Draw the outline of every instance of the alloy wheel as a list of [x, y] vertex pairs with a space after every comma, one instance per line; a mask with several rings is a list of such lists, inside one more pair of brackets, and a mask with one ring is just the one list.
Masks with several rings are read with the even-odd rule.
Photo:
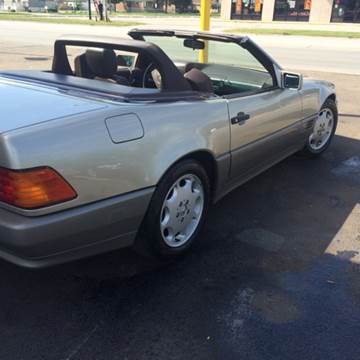
[[185, 244], [191, 237], [199, 225], [204, 209], [205, 198], [203, 185], [200, 179], [195, 174], [187, 174], [180, 177], [170, 188], [164, 200], [160, 214], [160, 228], [163, 240], [170, 248], [179, 247]]
[[320, 112], [315, 122], [313, 130], [309, 138], [309, 145], [312, 150], [318, 151], [326, 145], [328, 141], [331, 136], [334, 126], [334, 114], [330, 108], [323, 108]]

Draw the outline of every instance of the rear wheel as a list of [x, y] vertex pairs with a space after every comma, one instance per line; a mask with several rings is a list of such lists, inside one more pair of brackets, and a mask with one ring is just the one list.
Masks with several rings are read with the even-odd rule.
[[207, 174], [201, 164], [194, 160], [186, 160], [180, 162], [168, 171], [158, 185], [151, 202], [141, 230], [142, 237], [146, 237], [145, 243], [149, 243], [152, 252], [162, 256], [169, 257], [180, 255], [190, 248], [193, 243], [199, 235], [205, 220], [209, 206], [210, 198], [210, 182]]
[[336, 130], [338, 117], [338, 113], [336, 104], [333, 100], [329, 99], [324, 103], [321, 109], [317, 118], [314, 123], [313, 130], [309, 137], [306, 145], [302, 151], [303, 154], [312, 157], [318, 156], [322, 154], [329, 146], [331, 142]]

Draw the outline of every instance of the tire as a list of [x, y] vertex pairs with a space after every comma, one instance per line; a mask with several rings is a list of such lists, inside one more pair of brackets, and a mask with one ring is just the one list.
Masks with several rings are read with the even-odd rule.
[[[336, 129], [338, 121], [338, 112], [336, 103], [331, 99], [327, 99], [321, 108], [319, 113], [319, 117], [315, 121], [313, 131], [310, 135], [304, 148], [300, 153], [301, 154], [307, 157], [317, 157], [321, 155], [326, 151], [330, 144], [334, 136]], [[317, 131], [316, 131], [321, 124], [321, 116], [326, 113], [332, 115], [332, 125], [327, 136], [326, 133], [326, 129], [323, 133], [325, 137], [323, 143], [318, 144], [314, 139], [316, 135]]]
[[[205, 170], [200, 163], [191, 159], [182, 161], [176, 164], [163, 176], [156, 189], [143, 222], [139, 233], [141, 238], [140, 253], [144, 254], [144, 249], [146, 254], [155, 255], [165, 258], [171, 258], [184, 254], [192, 245], [199, 235], [203, 227], [209, 207], [211, 194], [210, 180]], [[186, 225], [186, 229], [181, 233], [176, 234], [173, 230], [172, 223], [175, 230], [180, 229]]]

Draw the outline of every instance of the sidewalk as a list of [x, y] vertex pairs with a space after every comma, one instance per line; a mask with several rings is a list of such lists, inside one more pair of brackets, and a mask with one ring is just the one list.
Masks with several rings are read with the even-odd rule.
[[[293, 30], [304, 30], [327, 31], [350, 32], [360, 33], [360, 23], [348, 23], [311, 24], [306, 22], [284, 22], [280, 21], [268, 22], [245, 20], [223, 20], [218, 17], [211, 17], [210, 23], [212, 30], [216, 31], [229, 30], [238, 28], [255, 29], [270, 29]], [[139, 13], [132, 14], [128, 13], [115, 13], [113, 12], [109, 14], [112, 22], [123, 21], [137, 21], [150, 26], [174, 28], [187, 28], [189, 25], [192, 28], [198, 28], [200, 20], [200, 16], [163, 15], [143, 15]], [[54, 18], [66, 18], [83, 20], [87, 19], [87, 15], [76, 15], [41, 13], [22, 13], [31, 16], [36, 16]], [[8, 12], [0, 11], [0, 14], [9, 14]]]
[[[360, 32], [360, 23], [356, 24], [346, 23], [315, 24], [311, 24], [303, 22], [267, 22], [243, 20], [224, 20], [212, 17], [210, 21], [211, 28], [219, 30], [224, 29], [238, 28], [257, 29], [274, 29], [297, 30], [337, 31], [344, 32]], [[168, 16], [170, 17], [163, 16], [159, 17], [143, 16], [136, 15], [133, 19], [151, 25], [159, 25], [159, 19], [162, 27], [166, 24], [177, 27], [187, 24], [198, 25], [200, 20], [195, 16], [191, 17], [187, 16], [182, 17], [180, 16]], [[124, 20], [124, 18], [129, 19], [133, 18], [129, 15], [119, 15], [113, 16], [109, 15], [112, 21]]]

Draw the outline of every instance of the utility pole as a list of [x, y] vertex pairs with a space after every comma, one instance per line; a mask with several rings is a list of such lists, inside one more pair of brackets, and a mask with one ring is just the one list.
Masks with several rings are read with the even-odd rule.
[[108, 16], [108, 1], [106, 0], [104, 0], [104, 13], [105, 21], [109, 22], [110, 20]]
[[89, 20], [92, 20], [91, 9], [91, 0], [88, 0], [88, 8]]
[[[201, 0], [200, 17], [200, 30], [203, 31], [209, 31], [210, 29], [210, 16], [211, 0]], [[199, 62], [202, 63], [207, 63], [208, 61], [208, 41], [204, 40], [205, 46], [205, 48], [200, 50], [199, 53]]]

